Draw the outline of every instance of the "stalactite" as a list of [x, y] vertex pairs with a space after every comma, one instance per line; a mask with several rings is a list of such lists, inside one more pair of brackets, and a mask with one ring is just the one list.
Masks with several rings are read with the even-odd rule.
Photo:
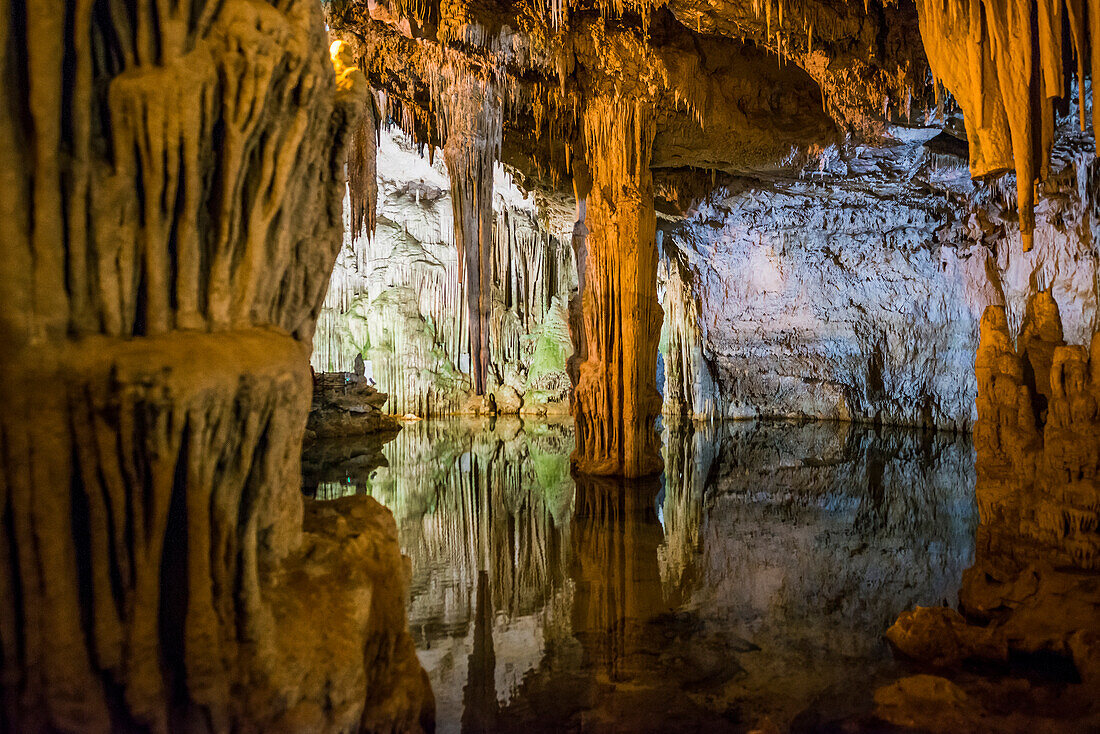
[[[470, 387], [469, 336], [466, 283], [454, 233], [453, 206], [444, 193], [444, 166], [439, 162], [428, 172], [397, 131], [386, 131], [382, 139], [383, 158], [404, 161], [399, 167], [381, 171], [380, 220], [374, 240], [352, 239], [350, 218], [345, 220], [345, 239], [318, 322], [312, 362], [318, 372], [351, 372], [356, 355], [363, 354], [380, 391], [389, 394], [388, 410], [397, 414], [438, 415], [462, 410]], [[545, 353], [556, 354], [558, 343], [569, 339], [545, 323], [555, 304], [552, 295], [567, 294], [574, 288], [575, 272], [571, 251], [542, 227], [536, 207], [523, 200], [511, 180], [496, 168], [504, 187], [493, 195], [490, 247], [485, 251], [489, 276], [482, 293], [490, 310], [486, 329], [489, 345], [486, 388], [494, 390], [507, 386], [537, 405], [561, 400], [561, 366], [536, 354], [541, 343]]]
[[699, 310], [702, 305], [691, 288], [691, 272], [687, 264], [681, 261], [675, 246], [666, 239], [663, 247], [659, 279], [664, 291], [662, 301], [665, 317], [662, 329], [661, 347], [664, 363], [663, 413], [668, 416], [698, 419], [710, 419], [719, 415], [718, 394], [710, 365], [704, 353], [703, 325]]
[[[1014, 168], [1016, 173], [1017, 203], [1024, 251], [1030, 250], [1033, 240], [1035, 183], [1047, 176], [1054, 128], [1053, 100], [1062, 97], [1067, 86], [1063, 68], [1063, 46], [1070, 43], [1077, 58], [1078, 98], [1082, 130], [1084, 126], [1086, 57], [1090, 59], [1093, 84], [1100, 75], [1100, 51], [1094, 39], [1100, 38], [1100, 1], [1085, 0], [917, 0], [921, 32], [933, 72], [951, 92], [962, 107], [970, 144], [970, 173], [976, 178]], [[1093, 100], [1094, 137], [1100, 136], [1100, 111]], [[1085, 29], [1085, 14], [1092, 29]]]
[[655, 128], [653, 108], [641, 101], [591, 99], [585, 113], [585, 141], [593, 182], [587, 210], [588, 239], [583, 296], [583, 325], [588, 356], [580, 366], [573, 407], [577, 430], [576, 467], [583, 473], [640, 477], [661, 469], [654, 421], [661, 407], [656, 385], [656, 357], [662, 314], [656, 290], [658, 256], [655, 241], [655, 218], [650, 157]]
[[495, 163], [499, 156], [503, 118], [502, 105], [497, 83], [490, 78], [478, 75], [463, 64], [442, 67], [445, 88], [438, 83], [431, 84], [440, 94], [441, 127], [445, 138], [444, 156], [450, 176], [455, 240], [465, 277], [471, 372], [475, 394], [485, 394], [489, 361], [490, 316], [491, 312], [489, 284], [491, 277], [493, 174]]
[[376, 151], [377, 147], [378, 124], [373, 98], [369, 99], [349, 141], [347, 172], [347, 180], [349, 193], [351, 230], [353, 237], [357, 238], [364, 233], [369, 237], [373, 235], [376, 225], [377, 197]]

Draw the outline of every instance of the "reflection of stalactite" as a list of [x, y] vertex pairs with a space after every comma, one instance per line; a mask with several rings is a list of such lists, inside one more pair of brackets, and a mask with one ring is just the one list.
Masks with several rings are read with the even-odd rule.
[[664, 602], [657, 559], [661, 530], [657, 521], [654, 499], [659, 489], [659, 481], [654, 477], [631, 480], [612, 479], [576, 474], [577, 493], [573, 535], [573, 579], [576, 586], [572, 628], [584, 647], [589, 662], [613, 680], [619, 680], [626, 672], [623, 666], [631, 664], [629, 658], [643, 648], [647, 639], [646, 625], [661, 613], [670, 610]]
[[[451, 426], [423, 423], [406, 426], [394, 441], [382, 448], [390, 466], [377, 471], [369, 491], [396, 513], [405, 549], [424, 563], [414, 571], [414, 589], [420, 585], [419, 574], [433, 568], [447, 568], [472, 590], [479, 570], [488, 571], [492, 609], [513, 618], [537, 610], [562, 582], [561, 571], [569, 545], [568, 511], [573, 493], [567, 470], [569, 443], [563, 425], [561, 438], [529, 436], [501, 420], [495, 431], [473, 433]], [[468, 599], [454, 607], [459, 614], [471, 607]], [[439, 600], [426, 597], [423, 602], [431, 605]], [[419, 602], [413, 599], [413, 617]]]
[[654, 420], [661, 408], [656, 386], [656, 359], [662, 312], [656, 296], [657, 257], [652, 180], [649, 164], [655, 127], [653, 110], [643, 103], [591, 101], [585, 115], [585, 141], [594, 180], [587, 211], [588, 234], [583, 311], [588, 358], [581, 364], [573, 409], [577, 430], [577, 449], [574, 456], [578, 469], [587, 473], [636, 477], [659, 471], [660, 463]]
[[461, 731], [475, 733], [494, 731], [498, 705], [496, 696], [495, 675], [496, 662], [494, 653], [492, 632], [494, 611], [489, 598], [489, 573], [481, 570], [478, 574], [474, 619], [473, 646], [469, 656], [467, 680], [464, 692], [464, 704]]
[[695, 558], [701, 547], [700, 530], [703, 512], [703, 498], [711, 466], [720, 447], [718, 429], [712, 424], [699, 424], [674, 422], [668, 426], [662, 452], [665, 466], [665, 478], [662, 509], [664, 541], [658, 550], [658, 558], [666, 599], [673, 605], [683, 601], [693, 588], [696, 576]]

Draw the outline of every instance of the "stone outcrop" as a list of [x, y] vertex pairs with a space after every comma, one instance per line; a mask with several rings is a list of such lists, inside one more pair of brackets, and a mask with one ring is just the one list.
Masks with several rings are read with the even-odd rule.
[[389, 397], [369, 385], [364, 377], [353, 373], [323, 373], [314, 376], [313, 397], [306, 432], [306, 440], [360, 436], [381, 432], [395, 432], [399, 427], [397, 420], [381, 411]]
[[1, 728], [7, 731], [225, 731], [418, 729], [431, 723], [432, 701], [403, 621], [405, 574], [390, 514], [372, 501], [354, 499], [332, 507], [303, 502], [299, 486], [299, 454], [309, 401], [308, 345], [340, 239], [340, 207], [346, 134], [364, 102], [362, 75], [326, 54], [328, 43], [316, 4], [305, 0], [188, 2], [8, 3], [0, 4], [2, 206], [0, 276], [0, 444], [4, 456], [0, 482], [0, 636]]

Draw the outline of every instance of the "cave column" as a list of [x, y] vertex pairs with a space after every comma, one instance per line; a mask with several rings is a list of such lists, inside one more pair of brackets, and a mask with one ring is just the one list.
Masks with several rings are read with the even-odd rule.
[[655, 216], [652, 179], [649, 167], [655, 127], [652, 105], [636, 101], [597, 101], [588, 105], [584, 120], [585, 141], [592, 180], [586, 215], [588, 233], [583, 282], [583, 332], [588, 354], [580, 366], [573, 407], [577, 435], [573, 464], [581, 473], [638, 477], [658, 472], [662, 466], [654, 423], [661, 406], [656, 385], [656, 358], [662, 315], [656, 288], [658, 257], [655, 239]]

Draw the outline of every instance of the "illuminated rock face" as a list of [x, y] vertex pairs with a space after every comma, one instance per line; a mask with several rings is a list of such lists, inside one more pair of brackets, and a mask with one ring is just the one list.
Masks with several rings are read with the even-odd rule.
[[[453, 227], [453, 182], [442, 160], [422, 158], [398, 129], [382, 130], [378, 153], [378, 214], [373, 236], [355, 238], [347, 231], [319, 318], [311, 361], [317, 372], [352, 372], [356, 355], [362, 355], [379, 390], [389, 395], [385, 411], [426, 417], [470, 410], [473, 379], [469, 345], [468, 287]], [[479, 301], [488, 301], [486, 391], [501, 412], [509, 407], [506, 397], [518, 396], [523, 403], [511, 405], [510, 412], [566, 414], [572, 389], [564, 365], [572, 350], [565, 305], [576, 290], [577, 275], [571, 246], [540, 220], [538, 208], [498, 166], [494, 172], [487, 258], [489, 268]]]
[[1055, 149], [1060, 158], [1053, 170], [1063, 185], [1049, 189], [1036, 213], [1035, 247], [1026, 254], [1012, 244], [1017, 225], [1014, 212], [986, 186], [970, 182], [964, 159], [953, 156], [942, 161], [927, 145], [935, 129], [894, 131], [888, 148], [863, 148], [855, 159], [824, 158], [818, 174], [800, 179], [726, 178], [677, 220], [662, 224], [661, 282], [666, 319], [662, 343], [665, 413], [698, 417], [800, 416], [968, 430], [975, 420], [978, 385], [973, 371], [981, 316], [989, 304], [1005, 307], [1012, 338], [1029, 339], [1036, 294], [1059, 308], [1067, 342], [1088, 342], [1097, 322], [1097, 259], [1088, 185], [1078, 186], [1097, 167], [1079, 156], [1078, 139], [1066, 140]]
[[[389, 117], [422, 145], [451, 145], [447, 121], [457, 93], [471, 110], [501, 100], [500, 157], [523, 187], [549, 199], [565, 197], [569, 181], [599, 175], [599, 152], [589, 144], [586, 127], [607, 105], [643, 106], [653, 120], [648, 157], [658, 199], [672, 193], [677, 210], [656, 209], [684, 227], [662, 222], [670, 260], [683, 255], [676, 273], [668, 268], [663, 370], [664, 411], [699, 416], [799, 415], [964, 429], [973, 423], [976, 385], [970, 371], [981, 313], [990, 303], [1007, 307], [1014, 336], [1027, 297], [1049, 287], [1075, 329], [1091, 322], [1096, 300], [1094, 285], [1097, 169], [1091, 141], [1066, 120], [1060, 49], [1078, 48], [1089, 62], [1082, 9], [1058, 3], [846, 3], [702, 0], [497, 5], [473, 0], [434, 5], [337, 0], [327, 4], [329, 25], [352, 45], [371, 84], [384, 91]], [[619, 427], [649, 413], [641, 394], [603, 399], [590, 389], [574, 407], [585, 432], [598, 414], [607, 434], [647, 432]], [[969, 159], [969, 169], [948, 163], [967, 185], [944, 186], [907, 164], [921, 162], [896, 148], [919, 149], [915, 127], [945, 134], [931, 157]], [[651, 449], [626, 449], [594, 434], [578, 441], [578, 455], [591, 471], [637, 473], [648, 460], [607, 457], [622, 451], [653, 455]], [[613, 201], [580, 185], [574, 193], [587, 244], [577, 254], [594, 254], [593, 243], [624, 237], [604, 229]], [[926, 46], [938, 78], [953, 92], [966, 118], [946, 99], [948, 122], [933, 120], [934, 85], [927, 82]], [[605, 358], [591, 354], [579, 305], [572, 310], [576, 367]], [[610, 343], [633, 330], [608, 310], [597, 315]], [[1039, 49], [1031, 62], [1013, 50], [1030, 31], [1033, 12]], [[1039, 255], [1024, 259], [1014, 242], [1020, 230]], [[464, 188], [479, 180], [468, 166], [458, 166]], [[679, 197], [666, 180], [677, 177], [691, 183]], [[649, 344], [636, 358], [649, 379]], [[1077, 188], [1077, 211], [1067, 212], [1067, 194]], [[632, 146], [625, 122], [616, 147]], [[589, 314], [616, 304], [606, 297]], [[1071, 35], [1060, 45], [1064, 19]]]
[[0, 259], [0, 444], [4, 455], [0, 486], [0, 641], [3, 695], [0, 728], [6, 731], [347, 730], [385, 726], [414, 729], [431, 719], [431, 700], [403, 621], [404, 571], [391, 515], [374, 502], [353, 499], [335, 507], [304, 503], [299, 491], [299, 455], [309, 400], [308, 344], [339, 241], [344, 135], [363, 101], [362, 75], [328, 59], [328, 44], [315, 2], [1, 3], [4, 111], [0, 117], [4, 257]]

